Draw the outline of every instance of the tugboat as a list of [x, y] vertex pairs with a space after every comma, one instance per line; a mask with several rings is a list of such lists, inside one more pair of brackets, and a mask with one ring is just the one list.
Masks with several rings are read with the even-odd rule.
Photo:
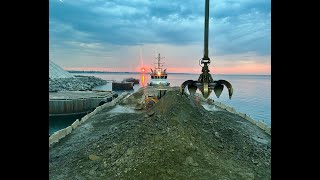
[[157, 60], [158, 62], [156, 63], [157, 65], [158, 66], [153, 69], [151, 67], [151, 79], [149, 85], [150, 86], [156, 86], [160, 85], [165, 86], [169, 86], [170, 84], [167, 79], [167, 76], [166, 69], [163, 70], [162, 68], [163, 66], [161, 62], [160, 61], [163, 57], [161, 59], [160, 54], [159, 52], [158, 55]]

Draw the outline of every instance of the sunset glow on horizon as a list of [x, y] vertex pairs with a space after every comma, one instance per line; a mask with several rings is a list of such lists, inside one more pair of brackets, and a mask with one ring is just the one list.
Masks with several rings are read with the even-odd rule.
[[[210, 73], [213, 74], [238, 74], [259, 75], [271, 75], [271, 65], [257, 64], [253, 64], [249, 65], [246, 65], [230, 67], [211, 67], [209, 66]], [[151, 73], [151, 66], [144, 66], [145, 71], [143, 72], [141, 67], [138, 67], [134, 70], [126, 68], [112, 68], [90, 67], [82, 67], [68, 68], [64, 68], [65, 70], [72, 71], [88, 71], [109, 72], [128, 72], [147, 73]], [[177, 68], [172, 67], [164, 68], [167, 69], [167, 73], [185, 73], [200, 74], [201, 72], [201, 68], [200, 66], [196, 68], [183, 68], [175, 67]]]

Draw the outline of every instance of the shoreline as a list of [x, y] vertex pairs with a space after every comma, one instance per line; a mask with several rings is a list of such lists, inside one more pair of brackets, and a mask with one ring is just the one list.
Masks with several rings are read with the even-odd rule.
[[264, 131], [268, 134], [271, 135], [271, 126], [268, 126], [265, 122], [258, 120], [254, 120], [251, 116], [246, 114], [246, 113], [239, 112], [234, 109], [236, 108], [227, 105], [218, 101], [214, 101], [213, 105], [214, 104], [217, 107], [224, 110], [236, 115], [237, 115], [245, 119], [250, 122], [254, 125], [255, 125]]

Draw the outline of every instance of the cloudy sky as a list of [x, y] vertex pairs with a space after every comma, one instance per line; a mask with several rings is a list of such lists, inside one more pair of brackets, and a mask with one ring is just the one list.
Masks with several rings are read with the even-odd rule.
[[[81, 70], [124, 71], [139, 71], [142, 66], [149, 68], [153, 66], [156, 61], [155, 56], [159, 53], [165, 57], [164, 61], [168, 72], [179, 72], [200, 73], [199, 59], [203, 58], [204, 8], [205, 0], [49, 0], [49, 59], [68, 70]], [[271, 74], [271, 0], [210, 0], [209, 50], [209, 56], [211, 60], [210, 69], [212, 74]]]

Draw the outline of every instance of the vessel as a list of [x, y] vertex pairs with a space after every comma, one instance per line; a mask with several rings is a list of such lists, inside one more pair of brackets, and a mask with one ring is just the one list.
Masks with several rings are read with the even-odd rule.
[[167, 79], [168, 75], [165, 68], [163, 71], [163, 64], [165, 64], [160, 62], [160, 61], [163, 57], [160, 56], [160, 53], [158, 53], [157, 61], [157, 65], [153, 70], [151, 67], [151, 74], [150, 72], [151, 78], [149, 85], [150, 86], [155, 86], [160, 85], [165, 86], [169, 86], [170, 84]]

